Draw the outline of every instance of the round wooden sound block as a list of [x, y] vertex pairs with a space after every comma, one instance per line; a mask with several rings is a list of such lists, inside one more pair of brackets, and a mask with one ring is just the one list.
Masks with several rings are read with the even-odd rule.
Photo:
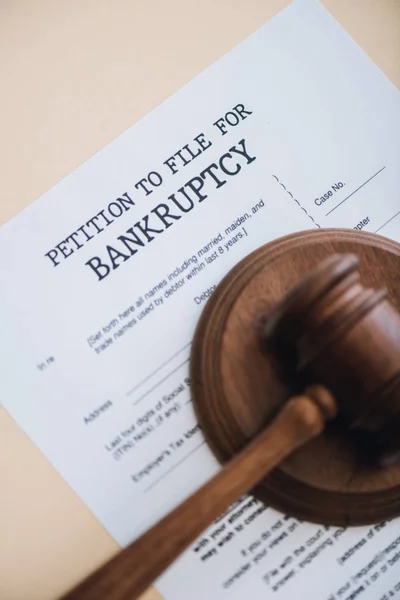
[[[197, 328], [192, 348], [191, 375], [194, 406], [208, 443], [220, 462], [228, 461], [266, 426], [295, 389], [282, 375], [273, 356], [262, 349], [261, 328], [272, 308], [314, 267], [333, 253], [354, 253], [359, 258], [361, 279], [365, 285], [377, 289], [386, 287], [392, 302], [400, 312], [400, 245], [380, 236], [349, 230], [318, 230], [291, 235], [265, 245], [241, 261], [221, 282], [206, 305]], [[299, 519], [342, 526], [365, 524], [389, 519], [400, 514], [400, 464], [383, 469], [366, 462], [355, 439], [333, 421], [322, 435], [305, 445], [287, 459], [257, 486], [253, 494], [267, 504]]]

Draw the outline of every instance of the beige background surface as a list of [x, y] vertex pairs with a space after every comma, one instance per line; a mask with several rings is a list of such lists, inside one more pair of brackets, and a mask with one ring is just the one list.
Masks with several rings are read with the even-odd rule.
[[[150, 111], [288, 4], [285, 0], [126, 0], [0, 0], [0, 148], [1, 182], [0, 223], [4, 223], [145, 114]], [[5, 600], [45, 600], [55, 598], [119, 550], [116, 544], [4, 410], [0, 409], [0, 599]], [[322, 0], [325, 6], [391, 80], [400, 88], [400, 0]], [[156, 592], [150, 590], [145, 600], [160, 598]]]

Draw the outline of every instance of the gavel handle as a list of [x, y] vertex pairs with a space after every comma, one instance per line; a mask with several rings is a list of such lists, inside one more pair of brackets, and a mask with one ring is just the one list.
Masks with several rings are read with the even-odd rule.
[[293, 397], [288, 401], [272, 423], [241, 452], [225, 465], [218, 474], [149, 530], [65, 596], [62, 600], [134, 600], [149, 587], [156, 578], [216, 519], [235, 501], [250, 490], [286, 457], [299, 447], [322, 432], [327, 419], [336, 415], [336, 403], [330, 392], [321, 386], [309, 386], [304, 395]]

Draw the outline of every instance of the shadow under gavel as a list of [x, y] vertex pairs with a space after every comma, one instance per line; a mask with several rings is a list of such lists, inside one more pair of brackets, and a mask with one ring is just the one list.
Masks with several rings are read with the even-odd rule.
[[[332, 256], [321, 263], [271, 310], [260, 333], [263, 343], [280, 366], [290, 372], [290, 376], [305, 383], [304, 391], [289, 398], [272, 420], [247, 446], [223, 466], [217, 475], [144, 534], [67, 595], [63, 600], [134, 600], [222, 513], [239, 498], [250, 491], [290, 454], [323, 432], [328, 421], [337, 417], [338, 426], [367, 441], [369, 458], [383, 469], [397, 462], [400, 452], [400, 316], [388, 299], [385, 291], [365, 288], [360, 281], [357, 258], [352, 253]], [[372, 513], [364, 522], [376, 520]]]

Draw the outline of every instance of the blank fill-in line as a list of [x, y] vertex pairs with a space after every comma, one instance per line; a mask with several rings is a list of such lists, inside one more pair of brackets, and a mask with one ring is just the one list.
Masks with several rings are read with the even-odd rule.
[[184, 462], [195, 452], [202, 446], [206, 443], [204, 439], [203, 441], [194, 448], [186, 455], [181, 460], [176, 463], [166, 471], [157, 479], [150, 484], [144, 491], [147, 492], [150, 490], [175, 469], [179, 466]]
[[189, 362], [189, 358], [188, 358], [170, 372], [160, 380], [154, 386], [148, 390], [141, 396], [137, 399], [135, 400], [133, 404], [136, 405], [164, 382], [173, 374], [177, 371], [184, 365]]
[[382, 225], [376, 230], [375, 229], [375, 233], [377, 233], [393, 220], [398, 216], [400, 215], [400, 210], [395, 214]]
[[385, 166], [384, 166], [373, 175], [366, 181], [350, 194], [338, 204], [329, 211], [325, 216], [329, 215], [352, 196], [362, 188], [373, 179], [387, 167]]
[[192, 342], [190, 342], [176, 352], [171, 356], [156, 369], [151, 373], [148, 375], [130, 390], [126, 393], [126, 397], [132, 394], [147, 381], [150, 379], [165, 366], [170, 362], [184, 350], [190, 346]]

